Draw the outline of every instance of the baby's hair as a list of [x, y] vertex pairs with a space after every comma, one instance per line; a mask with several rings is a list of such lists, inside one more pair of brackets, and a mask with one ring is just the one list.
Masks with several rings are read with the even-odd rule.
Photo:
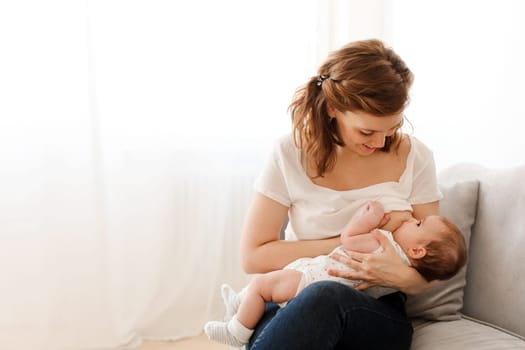
[[444, 217], [440, 217], [441, 222], [443, 223], [446, 229], [439, 232], [439, 238], [431, 242], [425, 247], [427, 252], [423, 258], [414, 261], [413, 265], [427, 281], [438, 280], [445, 280], [452, 277], [466, 264], [467, 258], [467, 251], [465, 239], [459, 228], [454, 224]]

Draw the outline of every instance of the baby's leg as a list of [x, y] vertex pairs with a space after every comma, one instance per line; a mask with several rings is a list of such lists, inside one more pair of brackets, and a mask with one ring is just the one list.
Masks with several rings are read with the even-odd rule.
[[241, 323], [248, 328], [253, 329], [264, 313], [265, 306], [265, 302], [269, 301], [279, 303], [288, 301], [296, 295], [297, 289], [302, 277], [302, 273], [295, 270], [286, 269], [284, 270], [279, 270], [255, 277], [250, 283], [240, 305], [236, 316]]
[[225, 321], [228, 321], [236, 314], [243, 296], [244, 296], [246, 291], [247, 287], [244, 288], [238, 293], [235, 292], [232, 287], [227, 284], [223, 284], [221, 287], [221, 295], [225, 306], [226, 312], [224, 318]]
[[343, 236], [349, 236], [361, 234], [370, 232], [373, 229], [378, 227], [382, 220], [385, 214], [383, 205], [379, 202], [375, 201], [371, 201], [355, 215], [351, 218], [349, 222], [344, 229], [342, 233]]
[[279, 270], [255, 277], [250, 283], [245, 291], [245, 295], [242, 299], [239, 308], [238, 313], [231, 318], [228, 322], [221, 322], [213, 321], [206, 324], [204, 328], [205, 332], [211, 340], [216, 341], [236, 347], [240, 347], [247, 343], [250, 338], [257, 323], [263, 315], [266, 301], [272, 301], [278, 303], [287, 301], [295, 296], [298, 285], [302, 277], [302, 273], [294, 270]]

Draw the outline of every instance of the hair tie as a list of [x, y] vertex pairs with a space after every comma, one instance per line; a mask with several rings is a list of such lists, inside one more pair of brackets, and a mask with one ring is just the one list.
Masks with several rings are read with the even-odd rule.
[[318, 87], [321, 87], [324, 80], [325, 80], [330, 77], [327, 75], [318, 75], [317, 79], [317, 83], [316, 83]]

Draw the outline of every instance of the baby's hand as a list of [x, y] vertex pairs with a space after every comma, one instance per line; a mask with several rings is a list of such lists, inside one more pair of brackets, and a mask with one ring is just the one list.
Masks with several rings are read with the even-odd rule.
[[371, 201], [367, 203], [364, 215], [375, 216], [383, 215], [383, 216], [377, 227], [383, 227], [390, 220], [390, 216], [389, 214], [384, 212], [384, 207], [381, 202], [375, 201]]
[[385, 223], [389, 221], [389, 217], [385, 215], [383, 205], [377, 201], [370, 201], [360, 209], [360, 210], [356, 215], [352, 217], [341, 233], [342, 244], [345, 245], [343, 241], [346, 237], [349, 237], [370, 232], [371, 229], [377, 228], [380, 223]]
[[389, 213], [385, 213], [380, 223], [379, 223], [378, 227], [382, 227], [387, 224], [390, 220], [390, 215]]
[[384, 208], [382, 204], [378, 201], [371, 201], [367, 203], [365, 212], [368, 214], [371, 214], [384, 213]]

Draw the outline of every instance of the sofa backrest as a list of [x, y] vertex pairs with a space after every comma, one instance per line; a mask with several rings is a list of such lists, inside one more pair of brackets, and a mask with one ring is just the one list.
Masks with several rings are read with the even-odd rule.
[[479, 187], [476, 216], [471, 235], [462, 313], [480, 320], [503, 328], [525, 337], [525, 276], [525, 165], [507, 169], [488, 169], [474, 164], [462, 163], [445, 170], [448, 178], [454, 177], [460, 180], [479, 179]]
[[467, 284], [465, 290], [463, 313], [476, 318], [504, 328], [525, 337], [525, 176], [525, 166], [510, 169], [490, 170], [485, 169], [479, 174], [480, 184], [478, 198], [478, 206], [476, 220], [472, 230], [470, 246], [470, 259], [467, 270]]

